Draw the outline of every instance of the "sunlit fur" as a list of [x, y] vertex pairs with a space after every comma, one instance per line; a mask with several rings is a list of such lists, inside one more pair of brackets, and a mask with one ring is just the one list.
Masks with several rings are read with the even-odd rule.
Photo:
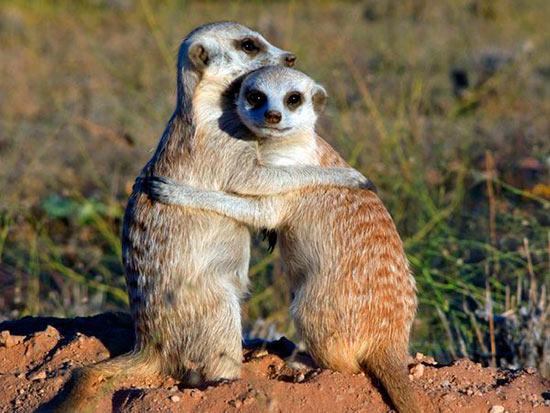
[[[321, 366], [347, 373], [369, 372], [379, 379], [400, 412], [420, 412], [408, 376], [408, 346], [410, 330], [417, 306], [415, 281], [410, 271], [402, 243], [390, 215], [375, 192], [348, 188], [313, 187], [272, 197], [251, 198], [231, 196], [219, 191], [201, 191], [160, 179], [153, 184], [152, 193], [164, 202], [214, 211], [257, 228], [266, 227], [279, 230], [281, 252], [294, 295], [291, 311], [297, 328], [311, 355]], [[328, 144], [315, 134], [314, 127], [317, 115], [312, 108], [312, 96], [319, 87], [302, 73], [283, 68], [266, 68], [255, 72], [243, 82], [242, 88], [253, 87], [265, 92], [269, 99], [263, 111], [274, 107], [281, 108], [280, 99], [288, 90], [300, 90], [307, 99], [301, 112], [290, 114], [283, 109], [281, 123], [293, 129], [283, 137], [276, 134], [269, 138], [241, 93], [239, 103], [239, 112], [244, 123], [262, 131], [259, 149], [261, 161], [266, 165], [284, 165], [303, 164], [327, 166], [346, 166], [345, 162]]]
[[[59, 407], [58, 411], [79, 411], [93, 394], [96, 384], [111, 377], [126, 374], [146, 376], [157, 373], [171, 375], [192, 385], [240, 377], [242, 359], [240, 299], [247, 290], [250, 235], [245, 225], [232, 219], [211, 213], [184, 209], [151, 201], [137, 182], [129, 200], [124, 219], [122, 239], [123, 257], [131, 312], [135, 323], [136, 345], [133, 353], [76, 371], [69, 385], [69, 395]], [[141, 176], [162, 175], [203, 189], [219, 189], [256, 195], [267, 195], [315, 184], [360, 185], [365, 179], [354, 170], [341, 168], [330, 173], [320, 167], [266, 168], [258, 163], [256, 142], [244, 139], [237, 139], [220, 130], [219, 119], [222, 115], [222, 95], [232, 82], [249, 71], [264, 66], [284, 63], [288, 53], [269, 44], [261, 35], [235, 23], [215, 23], [198, 28], [187, 36], [180, 48], [178, 66], [178, 93], [177, 106], [151, 159], [143, 169]], [[234, 46], [236, 40], [252, 37], [262, 44], [263, 50], [252, 58]], [[208, 54], [204, 62], [190, 58], [198, 44]]]

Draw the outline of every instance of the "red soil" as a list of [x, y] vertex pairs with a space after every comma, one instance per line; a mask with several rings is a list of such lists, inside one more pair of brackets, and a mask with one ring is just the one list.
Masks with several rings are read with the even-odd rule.
[[[118, 382], [98, 394], [94, 411], [142, 412], [147, 411], [200, 412], [390, 412], [385, 398], [369, 378], [362, 375], [347, 375], [311, 367], [305, 355], [286, 357], [291, 344], [283, 339], [264, 348], [244, 350], [243, 380], [197, 389], [189, 389], [169, 378], [156, 377], [148, 380], [128, 379]], [[70, 319], [42, 318], [28, 318], [0, 323], [0, 412], [30, 412], [51, 399], [59, 392], [73, 368], [128, 351], [132, 345], [132, 329], [129, 317], [123, 314], [105, 313], [94, 317]], [[537, 412], [550, 411], [550, 381], [540, 377], [535, 370], [510, 371], [485, 368], [468, 360], [460, 360], [448, 366], [437, 365], [432, 359], [417, 355], [415, 364], [411, 366], [411, 376], [421, 405], [425, 412]]]

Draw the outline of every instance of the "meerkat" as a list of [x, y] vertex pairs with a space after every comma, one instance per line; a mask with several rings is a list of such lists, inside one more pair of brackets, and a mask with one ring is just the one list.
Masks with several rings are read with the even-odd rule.
[[[255, 228], [266, 228], [278, 231], [282, 256], [294, 295], [291, 311], [298, 332], [314, 360], [322, 367], [348, 373], [368, 372], [381, 382], [399, 412], [420, 412], [408, 375], [409, 335], [417, 304], [415, 281], [409, 267], [402, 243], [390, 214], [374, 191], [349, 188], [311, 187], [268, 197], [243, 197], [230, 195], [220, 191], [202, 191], [159, 177], [153, 177], [149, 182], [150, 196], [165, 203], [210, 211], [238, 220]], [[303, 73], [284, 67], [268, 67], [253, 72], [242, 83], [237, 105], [239, 118], [257, 137], [259, 157], [264, 165], [277, 166], [306, 165], [345, 166], [343, 159], [314, 132], [316, 118], [325, 106], [327, 95], [324, 89]]]
[[294, 65], [295, 56], [270, 44], [259, 34], [237, 23], [223, 22], [198, 27], [186, 37], [179, 49], [177, 85], [177, 106], [152, 157], [137, 180], [125, 212], [122, 238], [123, 258], [131, 312], [135, 324], [136, 344], [131, 353], [75, 371], [65, 390], [68, 394], [58, 411], [80, 410], [94, 393], [101, 382], [123, 374], [146, 376], [160, 373], [182, 380], [192, 385], [239, 378], [242, 361], [242, 341], [240, 301], [247, 290], [250, 234], [245, 225], [232, 219], [208, 212], [180, 208], [152, 201], [142, 190], [141, 179], [149, 175], [162, 175], [203, 189], [215, 189], [252, 195], [269, 195], [297, 189], [310, 185], [363, 186], [367, 179], [351, 168], [334, 168], [330, 171], [316, 166], [270, 167], [259, 163], [256, 144], [245, 135], [234, 136], [230, 133], [233, 121], [224, 117], [226, 101], [238, 79], [251, 70], [268, 65]]

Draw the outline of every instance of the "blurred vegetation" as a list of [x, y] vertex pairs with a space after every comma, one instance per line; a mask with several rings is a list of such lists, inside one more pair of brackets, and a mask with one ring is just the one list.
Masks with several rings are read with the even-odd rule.
[[[121, 264], [119, 234], [124, 207], [134, 179], [151, 154], [175, 105], [175, 62], [178, 43], [194, 27], [212, 20], [236, 20], [262, 32], [270, 41], [299, 55], [298, 67], [327, 86], [330, 96], [329, 110], [320, 123], [320, 132], [349, 162], [375, 182], [402, 235], [417, 281], [421, 306], [413, 329], [412, 348], [446, 360], [466, 354], [485, 363], [513, 366], [536, 365], [549, 374], [550, 336], [546, 285], [550, 276], [550, 81], [550, 3], [546, 0], [461, 0], [442, 2], [425, 0], [338, 2], [217, 2], [130, 0], [30, 1], [0, 1], [0, 318], [13, 318], [28, 314], [83, 315], [109, 309], [125, 309], [127, 301]], [[294, 338], [288, 311], [290, 296], [276, 253], [268, 255], [260, 241], [256, 241], [251, 265], [252, 295], [246, 306], [251, 334], [268, 336], [277, 331]]]

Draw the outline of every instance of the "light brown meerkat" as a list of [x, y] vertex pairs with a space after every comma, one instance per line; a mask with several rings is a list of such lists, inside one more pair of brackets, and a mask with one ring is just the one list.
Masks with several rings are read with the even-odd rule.
[[[275, 196], [261, 197], [238, 197], [219, 191], [202, 191], [155, 176], [149, 182], [151, 196], [165, 203], [217, 212], [257, 228], [275, 229], [279, 233], [281, 253], [294, 295], [291, 310], [298, 332], [312, 357], [320, 366], [347, 373], [367, 372], [379, 379], [399, 412], [421, 412], [408, 376], [409, 353], [408, 348], [410, 330], [417, 306], [416, 287], [401, 241], [392, 218], [375, 192], [363, 189], [316, 187], [303, 189]], [[326, 102], [326, 91], [303, 73], [283, 67], [269, 67], [253, 72], [242, 83], [237, 106], [240, 119], [257, 137], [261, 162], [266, 165], [279, 166], [303, 165], [344, 166], [346, 162], [314, 132], [315, 123]]]
[[[240, 301], [247, 289], [250, 235], [248, 229], [241, 223], [213, 213], [179, 208], [152, 201], [141, 189], [139, 176], [125, 213], [122, 238], [123, 258], [131, 311], [135, 325], [136, 345], [131, 353], [75, 371], [66, 388], [67, 396], [58, 410], [78, 410], [92, 397], [100, 382], [122, 374], [145, 376], [161, 373], [194, 384], [239, 378], [242, 361], [242, 341]], [[180, 47], [178, 59], [177, 106], [167, 126], [155, 153], [143, 169], [141, 176], [162, 175], [203, 189], [217, 189], [254, 195], [269, 195], [313, 185], [362, 186], [366, 179], [350, 168], [333, 168], [332, 172], [319, 167], [267, 167], [258, 162], [256, 144], [245, 135], [231, 136], [232, 120], [224, 118], [224, 104], [234, 82], [248, 71], [271, 64], [294, 65], [295, 56], [270, 44], [259, 34], [237, 23], [225, 22], [202, 26], [189, 34]]]

